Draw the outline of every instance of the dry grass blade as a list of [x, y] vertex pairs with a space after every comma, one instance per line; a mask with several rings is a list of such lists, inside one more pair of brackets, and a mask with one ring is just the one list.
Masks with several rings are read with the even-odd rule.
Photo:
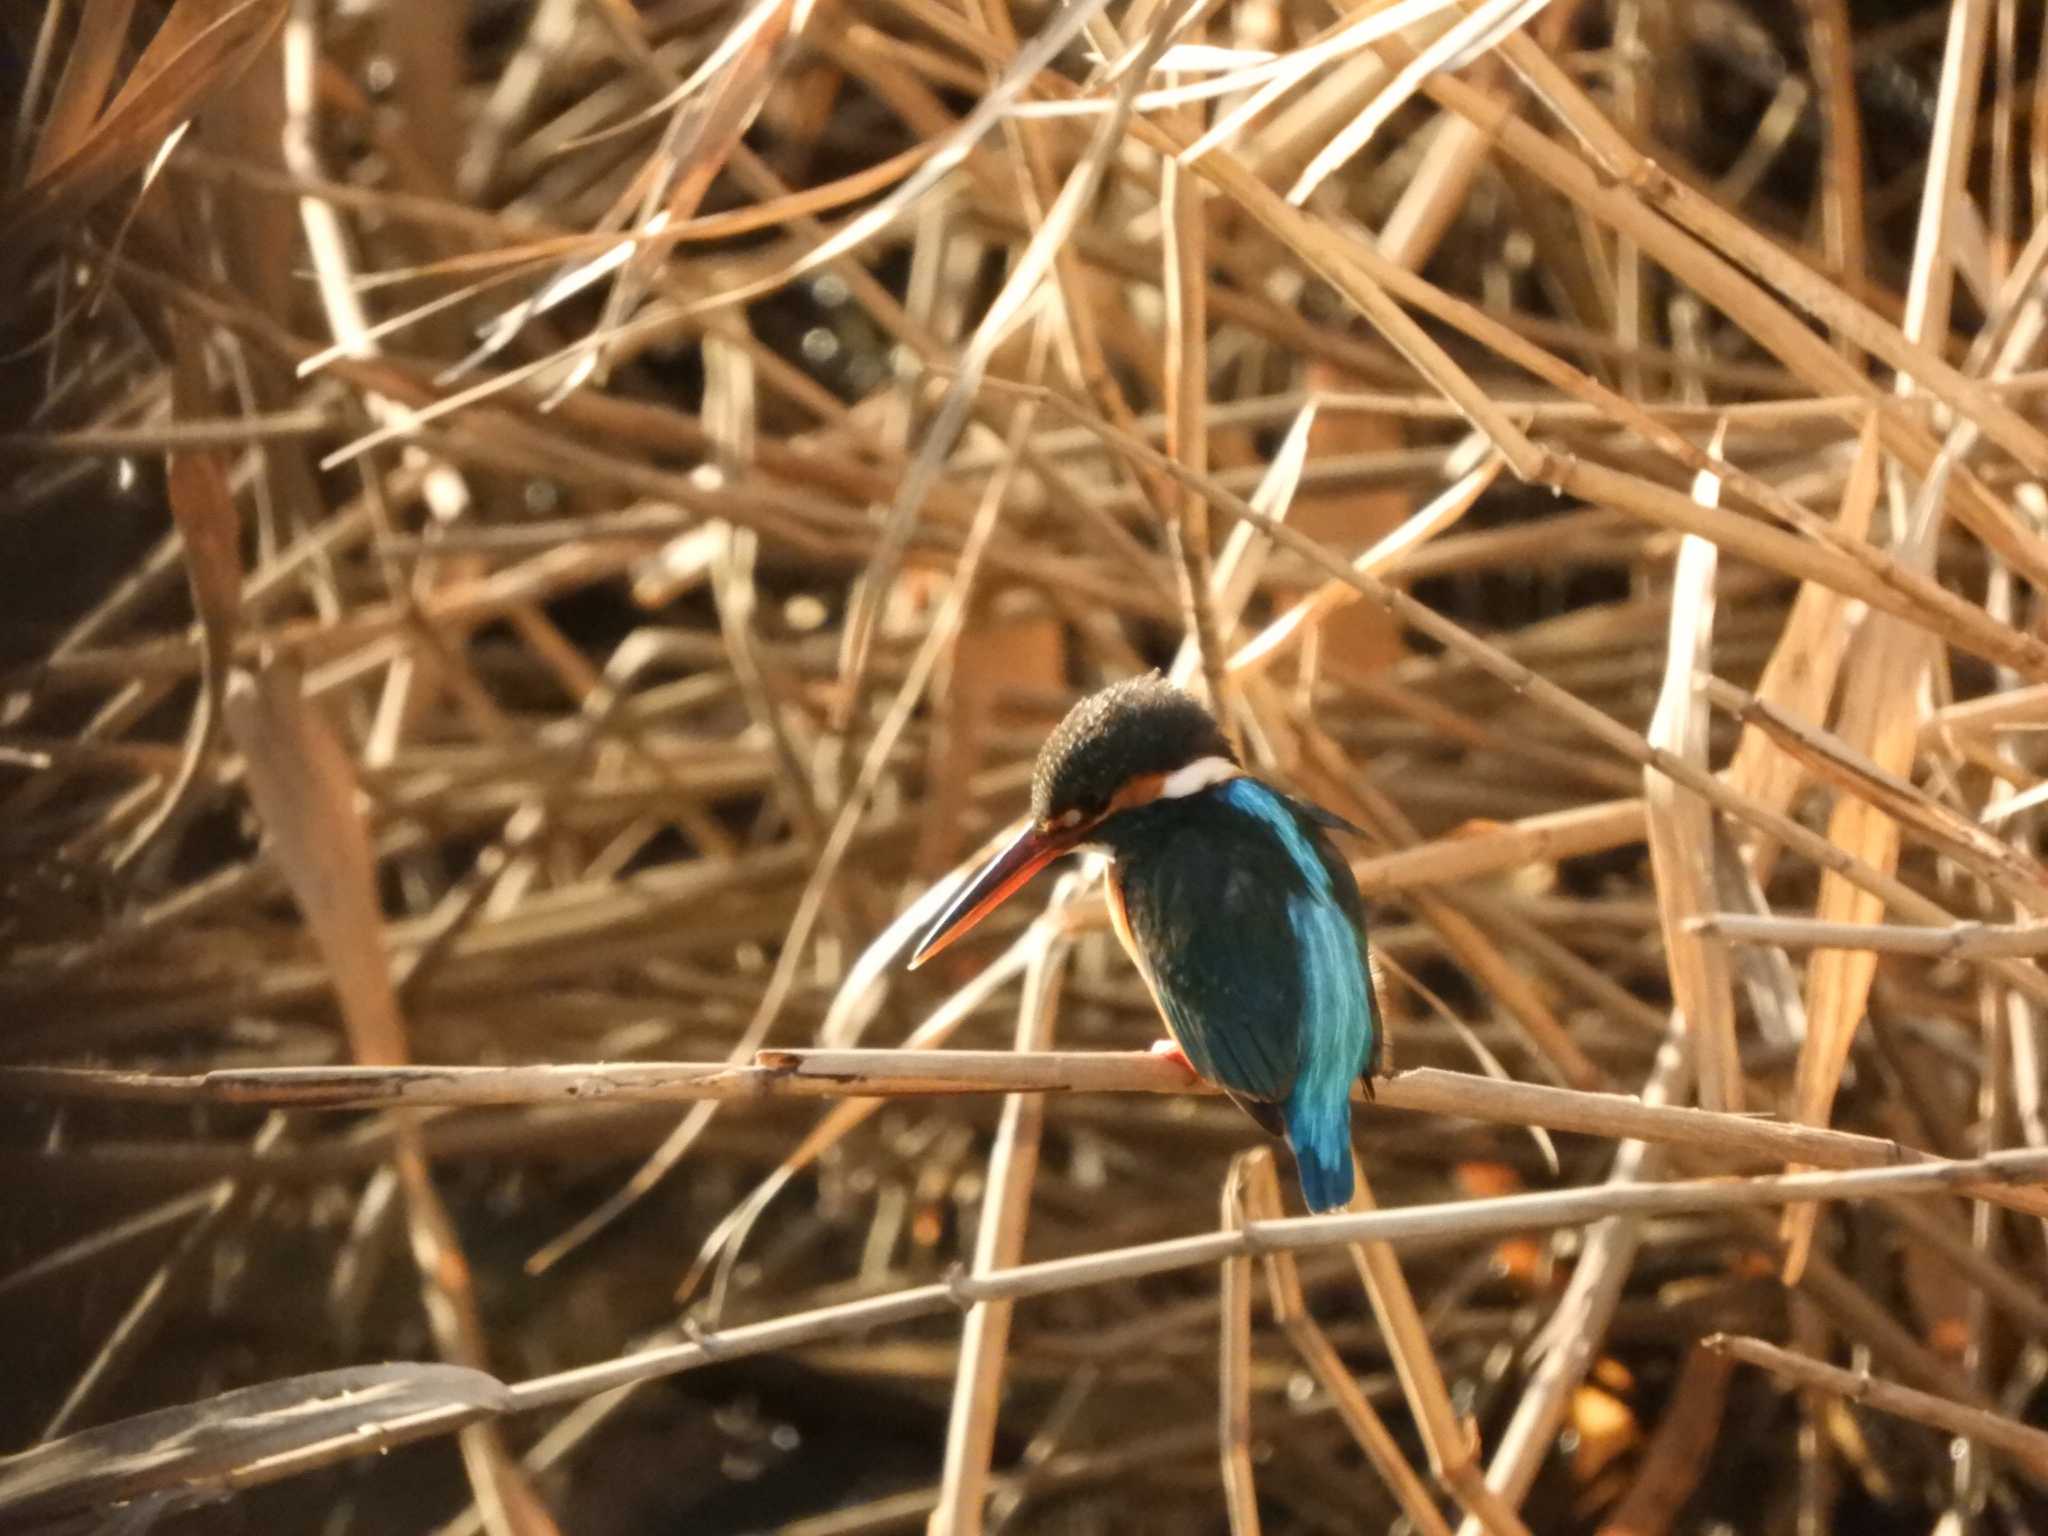
[[[1939, 849], [1983, 882], [1989, 890], [2014, 905], [2037, 914], [2048, 913], [2048, 872], [2029, 852], [2013, 847], [1835, 736], [1798, 723], [1723, 681], [1709, 680], [1704, 690], [1712, 701], [1762, 729], [1817, 780], [1829, 782]], [[1905, 757], [1907, 748], [1895, 748], [1894, 756]]]
[[[1358, 557], [1354, 568], [1370, 574], [1397, 568], [1406, 555], [1458, 522], [1498, 476], [1503, 465], [1497, 457], [1468, 472], [1436, 498]], [[1228, 665], [1232, 673], [1266, 667], [1318, 627], [1331, 613], [1358, 600], [1359, 593], [1347, 585], [1333, 581], [1326, 582], [1263, 628], [1232, 655]]]
[[1289, 202], [1303, 203], [1341, 166], [1355, 156], [1414, 95], [1425, 80], [1440, 69], [1453, 68], [1494, 47], [1505, 35], [1533, 20], [1551, 0], [1483, 0], [1482, 4], [1458, 20], [1403, 65], [1358, 115], [1332, 137], [1288, 191]]
[[[1688, 280], [1746, 325], [1767, 321], [1754, 335], [1799, 370], [1846, 383], [1856, 377], [1835, 358], [1807, 344], [1818, 340], [1746, 284], [1732, 266], [1695, 259], [1694, 235], [1720, 246], [1801, 306], [1982, 426], [1989, 436], [2037, 470], [2048, 465], [2048, 437], [1934, 353], [1708, 199], [1655, 165], [1621, 135], [1577, 85], [1524, 36], [1510, 36], [1500, 50], [1580, 136], [1595, 163], [1583, 169], [1613, 181], [1619, 197], [1586, 196], [1581, 204], [1617, 221]], [[1978, 505], [1970, 507], [1994, 520], [1978, 530], [1995, 547], [2029, 565], [2038, 559], [2006, 509]], [[1543, 174], [1576, 175], [1539, 143], [1526, 124], [1514, 123], [1505, 136], [1520, 161]], [[1462, 84], [1438, 75], [1431, 87], [1446, 102], [1496, 120]], [[1949, 66], [1943, 80], [1951, 88], [1942, 107], [1951, 124], [1969, 120], [1954, 111], [1955, 92], [1974, 90], [1975, 72]], [[1923, 473], [1931, 459], [1925, 434], [1899, 444], [1910, 468]], [[1974, 25], [1979, 6], [1968, 5], [1954, 14], [1965, 36]], [[1654, 206], [1671, 219], [1668, 224], [1638, 216]], [[1948, 166], [1930, 160], [1930, 174], [1946, 178]], [[1852, 390], [1874, 396], [1874, 388], [1857, 379]]]
[[[76, 37], [67, 54], [39, 133], [35, 137], [24, 180], [35, 181], [82, 146], [101, 110], [119, 64], [134, 9], [134, 0], [89, 0], [79, 14]], [[62, 9], [54, 9], [48, 19], [52, 26], [62, 23]]]
[[[764, 0], [732, 35], [741, 44], [725, 67], [696, 94], [679, 101], [645, 177], [648, 188], [634, 224], [652, 232], [689, 220], [760, 109], [791, 46], [800, 35], [812, 9], [809, 0]], [[637, 308], [655, 277], [664, 253], [659, 248], [636, 244], [615, 279], [599, 322], [600, 331], [614, 330]], [[601, 349], [585, 355], [554, 390], [558, 399], [589, 377], [603, 378], [610, 363]]]
[[1449, 9], [1443, 0], [1395, 0], [1391, 3], [1364, 8], [1362, 13], [1330, 26], [1306, 46], [1228, 77], [1235, 87], [1258, 86], [1244, 100], [1229, 110], [1182, 154], [1184, 159], [1191, 162], [1232, 139], [1250, 120], [1323, 65], [1370, 46], [1379, 39], [1425, 21]]
[[[1854, 644], [1865, 653], [1852, 666], [1840, 707], [1836, 733], [1853, 749], [1868, 756], [1880, 772], [1899, 775], [1911, 766], [1931, 655], [1926, 636], [1886, 615], [1868, 621]], [[1877, 963], [1871, 952], [1821, 949], [1808, 962], [1805, 1000], [1809, 1031], [1801, 1057], [1796, 1091], [1799, 1116], [1813, 1123], [1825, 1123], [1864, 1008]], [[1896, 867], [1900, 838], [1899, 823], [1865, 797], [1847, 794], [1838, 800], [1828, 826], [1829, 840], [1866, 866], [1887, 873]], [[1819, 922], [1872, 923], [1884, 915], [1884, 903], [1868, 888], [1855, 886], [1833, 871], [1824, 874], [1814, 916]], [[1796, 1278], [1812, 1239], [1812, 1213], [1793, 1213], [1788, 1278]], [[1912, 551], [1922, 561], [1932, 557], [1932, 515], [1916, 531]]]
[[[1166, 349], [1162, 370], [1166, 451], [1180, 461], [1206, 471], [1212, 459], [1208, 421], [1210, 376], [1207, 188], [1175, 159], [1162, 160], [1160, 213], [1164, 225], [1162, 291], [1167, 308]], [[1174, 501], [1169, 538], [1177, 558], [1187, 637], [1196, 646], [1207, 696], [1229, 732], [1236, 713], [1226, 680], [1225, 656], [1212, 594], [1214, 557], [1208, 505], [1194, 490], [1182, 487]], [[1151, 69], [1159, 56], [1149, 45], [1139, 56], [1136, 69]], [[1190, 106], [1184, 115], [1197, 131], [1202, 121], [1201, 108]], [[1202, 31], [1198, 22], [1186, 33], [1199, 48]]]
[[1548, 864], [1645, 841], [1646, 833], [1645, 802], [1639, 798], [1582, 806], [1559, 814], [1534, 816], [1509, 825], [1464, 827], [1451, 836], [1362, 860], [1353, 868], [1362, 892], [1369, 895], [1397, 892], [1421, 885], [1453, 884], [1537, 864]]
[[[848, 623], [848, 685], [856, 690], [866, 667], [881, 594], [888, 590], [921, 508], [964, 425], [983, 376], [1011, 325], [1020, 320], [1095, 192], [1122, 137], [1138, 82], [1172, 37], [1171, 14], [1163, 11], [1119, 92], [1114, 110], [1106, 117], [976, 327], [934, 412], [889, 508], [883, 531]], [[1087, 16], [1093, 7], [1084, 4], [1071, 7], [1061, 26]]]
[[374, 894], [375, 860], [357, 804], [354, 769], [339, 740], [302, 698], [302, 678], [292, 669], [274, 664], [255, 674], [238, 670], [229, 676], [224, 692], [226, 721], [244, 757], [251, 795], [271, 839], [273, 852], [325, 953], [357, 1062], [367, 1065], [398, 1065], [409, 1053], [386, 957], [383, 928]]

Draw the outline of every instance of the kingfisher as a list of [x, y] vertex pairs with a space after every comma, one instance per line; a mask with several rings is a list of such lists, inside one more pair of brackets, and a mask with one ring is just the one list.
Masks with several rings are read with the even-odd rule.
[[1347, 1206], [1353, 1194], [1350, 1086], [1380, 1072], [1383, 1044], [1360, 893], [1328, 833], [1361, 829], [1246, 772], [1214, 718], [1196, 699], [1156, 674], [1112, 684], [1078, 702], [1044, 744], [1035, 764], [1029, 820], [1023, 831], [975, 873], [925, 935], [909, 962], [913, 969], [958, 939], [1057, 857], [1084, 847], [1107, 855], [1106, 898], [1114, 929], [1145, 982], [1172, 1038], [1157, 1047], [1181, 1058], [1293, 1151], [1305, 1204], [1316, 1213]]

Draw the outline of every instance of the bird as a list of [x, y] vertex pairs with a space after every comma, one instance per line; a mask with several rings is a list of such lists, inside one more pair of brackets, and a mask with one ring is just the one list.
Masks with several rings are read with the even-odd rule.
[[1155, 673], [1110, 684], [1078, 701], [1042, 746], [1034, 767], [1029, 818], [1022, 831], [972, 875], [922, 937], [908, 964], [914, 969], [954, 943], [1055, 859], [1083, 848], [1107, 854], [1106, 894], [1113, 927], [1151, 994], [1171, 1037], [1156, 1048], [1181, 1058], [1293, 1151], [1305, 1205], [1316, 1214], [1348, 1206], [1353, 1195], [1350, 1086], [1361, 1080], [1369, 1097], [1385, 1043], [1360, 892], [1329, 833], [1361, 830], [1324, 808], [1296, 798], [1246, 771], [1214, 717], [1196, 698]]

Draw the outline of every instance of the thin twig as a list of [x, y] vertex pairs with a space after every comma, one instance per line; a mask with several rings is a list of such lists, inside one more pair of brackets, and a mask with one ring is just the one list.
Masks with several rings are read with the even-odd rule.
[[2048, 1489], [2048, 1433], [1997, 1413], [1871, 1377], [1867, 1372], [1852, 1372], [1783, 1349], [1759, 1339], [1720, 1334], [1705, 1340], [1705, 1347], [1768, 1370], [1800, 1385], [1816, 1387], [1884, 1411], [1980, 1442], [2008, 1455], [2024, 1475], [2041, 1488]]
[[1734, 944], [1758, 944], [1797, 948], [1833, 947], [1940, 959], [2031, 958], [2048, 954], [2048, 923], [1998, 924], [1966, 921], [1943, 927], [1828, 922], [1792, 917], [1762, 917], [1736, 913], [1715, 913], [1691, 920], [1695, 931]]

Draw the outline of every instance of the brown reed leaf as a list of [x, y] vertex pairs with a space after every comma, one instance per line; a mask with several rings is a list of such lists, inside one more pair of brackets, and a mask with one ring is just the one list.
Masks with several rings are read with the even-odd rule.
[[358, 805], [353, 764], [340, 740], [304, 700], [302, 679], [294, 669], [274, 663], [256, 673], [240, 670], [230, 673], [224, 691], [224, 718], [245, 759], [251, 797], [271, 838], [273, 850], [326, 961], [351, 1040], [353, 1058], [363, 1064], [400, 1064], [409, 1058], [375, 895], [375, 859]]
[[[225, 718], [244, 755], [251, 796], [271, 837], [276, 856], [326, 962], [357, 1062], [393, 1066], [409, 1059], [409, 1044], [391, 975], [375, 888], [375, 859], [356, 797], [353, 766], [339, 739], [305, 701], [300, 676], [274, 662], [255, 675], [239, 670], [229, 675], [224, 694]], [[408, 1229], [428, 1314], [444, 1358], [469, 1370], [485, 1369], [489, 1355], [461, 1245], [429, 1174], [415, 1125], [401, 1120], [395, 1164], [405, 1193]], [[483, 1424], [462, 1431], [462, 1455], [495, 1536], [548, 1536], [554, 1524], [492, 1430]]]
[[[1802, 587], [1756, 690], [1758, 697], [1796, 718], [1823, 719], [1847, 649], [1855, 633], [1842, 594], [1814, 583]], [[1804, 777], [1797, 762], [1771, 743], [1760, 726], [1746, 725], [1727, 773], [1730, 784], [1781, 813], [1790, 808]], [[1873, 412], [1865, 421], [1843, 494], [1837, 524], [1847, 536], [1859, 541], [1866, 539], [1881, 487], [1877, 415]], [[1767, 876], [1776, 855], [1766, 844], [1751, 844], [1751, 862], [1760, 879]]]
[[[1736, 1038], [1732, 983], [1726, 951], [1696, 935], [1687, 925], [1715, 905], [1714, 826], [1711, 808], [1658, 772], [1646, 771], [1644, 781], [1645, 820], [1660, 921], [1676, 1004], [1694, 1060], [1695, 1086], [1703, 1108], [1739, 1112], [1745, 1101]], [[1690, 534], [1681, 542], [1673, 580], [1670, 633], [1663, 684], [1647, 737], [1655, 745], [1704, 772], [1707, 765], [1709, 712], [1699, 679], [1711, 673], [1717, 551], [1713, 545]], [[1695, 497], [1706, 503], [1718, 499], [1719, 482], [1703, 475], [1695, 486]]]

